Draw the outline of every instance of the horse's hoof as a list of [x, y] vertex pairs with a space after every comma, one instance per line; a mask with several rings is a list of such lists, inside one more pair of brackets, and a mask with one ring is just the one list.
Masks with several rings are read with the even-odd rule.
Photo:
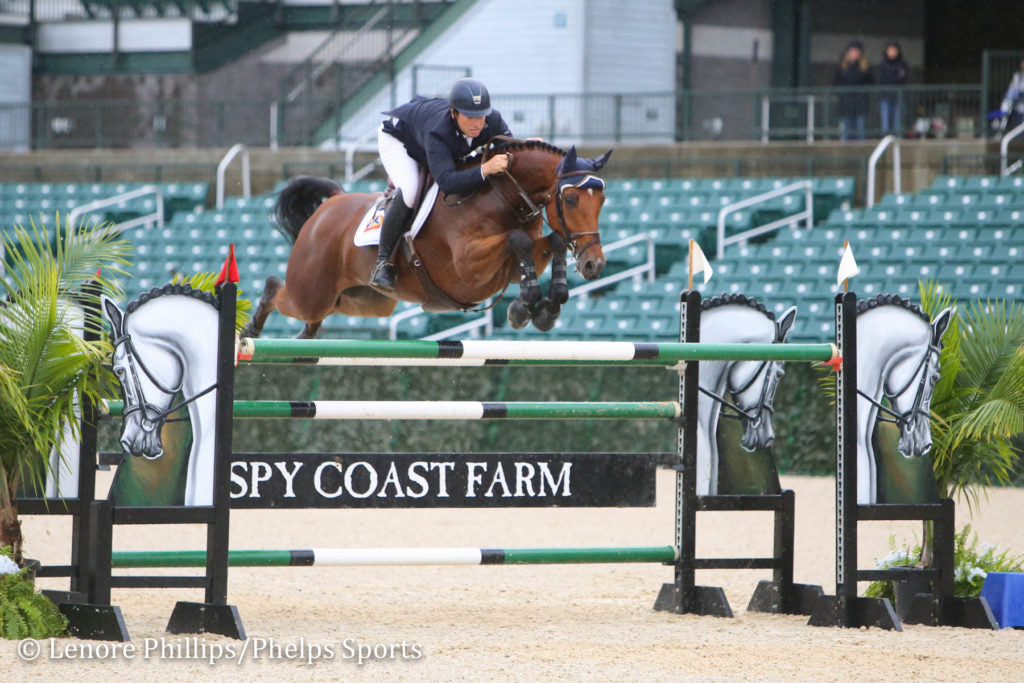
[[512, 329], [521, 329], [527, 325], [530, 321], [531, 317], [529, 309], [525, 303], [520, 298], [516, 298], [509, 306], [507, 310], [507, 319]]
[[250, 322], [245, 325], [240, 333], [240, 337], [249, 338], [258, 338], [262, 330], [256, 330]]
[[555, 283], [553, 282], [549, 290], [549, 299], [553, 302], [559, 305], [563, 304], [569, 299], [569, 292], [567, 283]]
[[542, 332], [546, 332], [552, 329], [560, 314], [561, 305], [548, 299], [543, 299], [534, 310], [532, 316], [532, 321], [535, 328]]
[[532, 306], [538, 302], [542, 296], [542, 292], [540, 287], [536, 285], [530, 286], [521, 286], [518, 299], [523, 301], [528, 306]]

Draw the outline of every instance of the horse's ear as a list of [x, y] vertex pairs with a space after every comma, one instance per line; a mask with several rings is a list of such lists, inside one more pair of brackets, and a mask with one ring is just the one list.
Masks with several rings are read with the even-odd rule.
[[797, 307], [793, 306], [783, 313], [776, 323], [777, 331], [777, 337], [776, 341], [781, 342], [785, 340], [795, 321], [797, 311]]
[[567, 152], [563, 161], [563, 172], [570, 172], [576, 170], [577, 158], [577, 151], [574, 144]]
[[594, 160], [594, 170], [597, 171], [601, 169], [607, 162], [610, 156], [614, 149], [610, 149], [601, 156]]
[[948, 328], [953, 312], [953, 308], [949, 307], [939, 313], [931, 324], [932, 330], [932, 343], [938, 347], [945, 332]]
[[123, 312], [114, 301], [105, 295], [101, 295], [102, 306], [106, 317], [111, 324], [112, 336], [117, 337], [123, 335], [123, 320], [124, 316]]

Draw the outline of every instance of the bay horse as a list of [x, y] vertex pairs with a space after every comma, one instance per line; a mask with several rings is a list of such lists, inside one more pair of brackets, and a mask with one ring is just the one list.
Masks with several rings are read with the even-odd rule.
[[[398, 283], [391, 299], [368, 285], [376, 257], [376, 246], [355, 246], [354, 233], [379, 194], [347, 193], [332, 180], [304, 177], [293, 179], [281, 192], [275, 206], [276, 221], [294, 240], [284, 280], [270, 276], [244, 336], [257, 337], [273, 310], [306, 323], [299, 338], [313, 338], [329, 314], [372, 317], [389, 317], [399, 300], [420, 304], [427, 311], [471, 310], [517, 281], [520, 285], [519, 296], [509, 305], [507, 316], [512, 327], [518, 329], [531, 322], [542, 331], [550, 330], [568, 296], [566, 253], [571, 248], [578, 272], [588, 281], [599, 277], [606, 262], [597, 221], [604, 201], [604, 182], [595, 175], [606, 163], [612, 150], [593, 160], [578, 156], [574, 146], [567, 152], [544, 142], [498, 138], [459, 167], [477, 166], [495, 153], [509, 154], [508, 171], [491, 177], [473, 194], [457, 198], [439, 193], [425, 224], [414, 241], [406, 238], [397, 252]], [[553, 276], [547, 297], [542, 297], [537, 277], [551, 263]], [[545, 220], [552, 230], [543, 236]]]

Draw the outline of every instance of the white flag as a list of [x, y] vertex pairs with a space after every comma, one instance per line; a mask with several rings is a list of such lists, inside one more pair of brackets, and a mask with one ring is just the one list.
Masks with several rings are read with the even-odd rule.
[[859, 274], [859, 268], [855, 260], [852, 250], [848, 243], [844, 249], [838, 269], [837, 278], [837, 285], [842, 285], [843, 281]]
[[703, 272], [705, 285], [709, 281], [713, 274], [712, 268], [699, 245], [696, 241], [691, 239], [689, 242], [690, 248], [690, 254], [691, 276]]

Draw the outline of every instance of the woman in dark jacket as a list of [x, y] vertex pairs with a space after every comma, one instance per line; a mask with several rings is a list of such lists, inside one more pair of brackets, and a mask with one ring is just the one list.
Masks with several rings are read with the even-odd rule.
[[418, 198], [420, 167], [426, 166], [442, 192], [450, 194], [468, 194], [478, 188], [488, 176], [506, 171], [509, 157], [505, 154], [494, 155], [481, 165], [456, 171], [456, 161], [485, 144], [498, 135], [511, 136], [511, 131], [499, 112], [491, 108], [488, 90], [482, 83], [470, 78], [461, 78], [452, 86], [448, 99], [416, 97], [408, 103], [385, 113], [389, 118], [383, 124], [378, 135], [379, 154], [384, 167], [397, 190], [384, 216], [380, 231], [377, 262], [371, 274], [370, 284], [377, 290], [388, 293], [394, 290], [396, 269], [391, 259], [392, 253], [412, 214]]
[[888, 89], [881, 93], [879, 97], [882, 135], [887, 134], [892, 131], [899, 135], [901, 128], [902, 110], [900, 97], [894, 88], [906, 84], [909, 76], [909, 67], [903, 57], [899, 44], [891, 41], [885, 48], [882, 61], [878, 68], [878, 84]]
[[[842, 87], [862, 88], [873, 83], [873, 78], [860, 40], [854, 40], [846, 48], [834, 78], [834, 85]], [[843, 141], [850, 139], [852, 130], [856, 130], [854, 139], [863, 140], [865, 136], [865, 119], [868, 97], [866, 92], [856, 92], [854, 93], [840, 94], [838, 98], [840, 117], [840, 136]]]

